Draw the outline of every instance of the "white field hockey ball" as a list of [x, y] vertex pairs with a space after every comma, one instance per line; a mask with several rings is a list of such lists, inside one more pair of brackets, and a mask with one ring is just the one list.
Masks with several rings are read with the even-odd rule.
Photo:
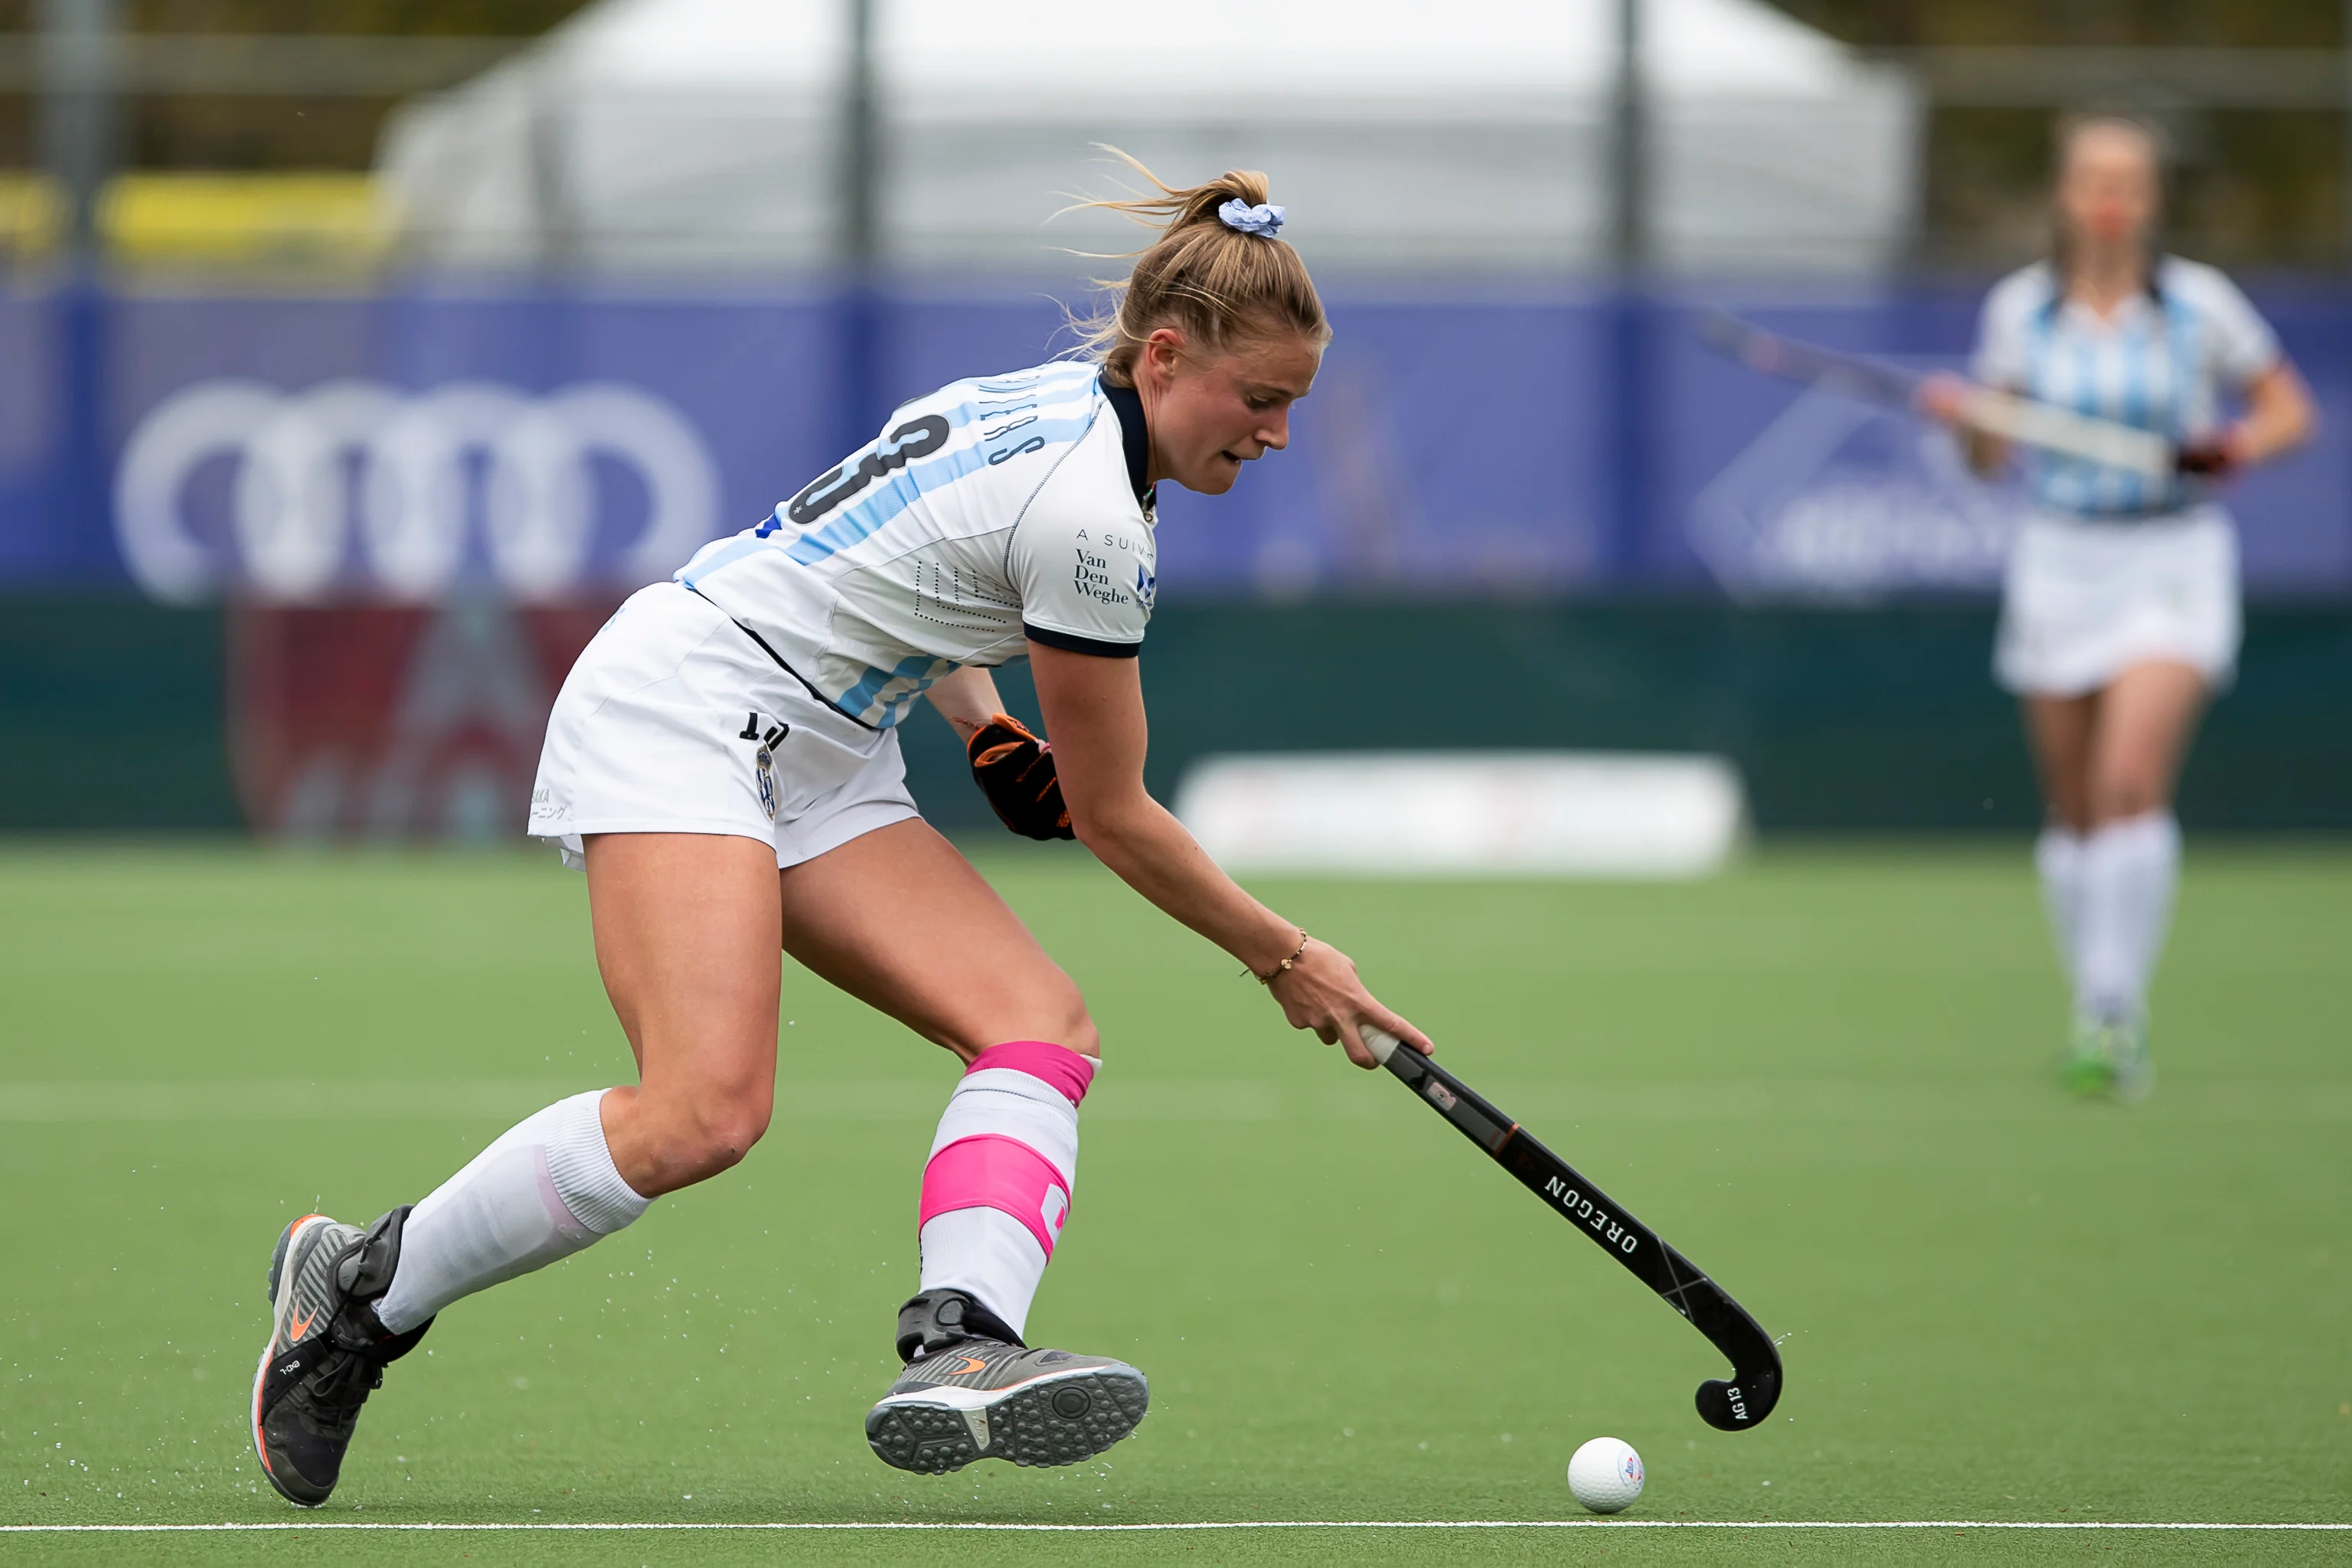
[[1639, 1498], [1644, 1487], [1644, 1471], [1638, 1453], [1629, 1445], [1615, 1437], [1602, 1436], [1587, 1441], [1573, 1454], [1566, 1475], [1571, 1492], [1580, 1504], [1595, 1513], [1612, 1514], [1622, 1510]]

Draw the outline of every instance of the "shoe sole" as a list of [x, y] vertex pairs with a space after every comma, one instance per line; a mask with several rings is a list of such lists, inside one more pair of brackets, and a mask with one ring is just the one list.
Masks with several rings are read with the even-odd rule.
[[288, 1264], [293, 1257], [302, 1231], [315, 1224], [334, 1224], [330, 1216], [313, 1213], [290, 1223], [281, 1234], [271, 1259], [268, 1284], [272, 1303], [271, 1330], [257, 1363], [248, 1405], [249, 1429], [256, 1456], [265, 1477], [278, 1495], [296, 1506], [312, 1510], [323, 1506], [325, 1499], [309, 1500], [289, 1493], [272, 1470], [263, 1436], [261, 1403], [266, 1375], [285, 1327], [285, 1319], [290, 1301], [290, 1292], [280, 1291]]
[[899, 1469], [937, 1475], [958, 1470], [981, 1458], [1000, 1458], [1022, 1467], [1058, 1467], [1080, 1462], [1108, 1448], [1133, 1432], [1148, 1410], [1149, 1385], [1141, 1372], [1123, 1366], [1086, 1370], [1036, 1378], [1008, 1390], [984, 1391], [950, 1387], [892, 1395], [872, 1408], [865, 1423], [869, 1445], [883, 1461]]

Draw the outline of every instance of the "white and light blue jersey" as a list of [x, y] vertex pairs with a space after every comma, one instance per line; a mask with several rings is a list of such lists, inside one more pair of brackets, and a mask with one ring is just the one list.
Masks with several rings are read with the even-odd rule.
[[961, 665], [999, 666], [1025, 653], [1028, 639], [1085, 653], [1131, 658], [1139, 649], [1157, 593], [1154, 523], [1140, 398], [1130, 389], [1106, 386], [1094, 364], [1057, 362], [1008, 374], [962, 381], [898, 408], [881, 436], [743, 533], [706, 545], [676, 576], [736, 620], [817, 696], [874, 729], [894, 726], [929, 685]]
[[[2157, 432], [2176, 442], [2212, 434], [2221, 422], [2223, 395], [2236, 394], [2278, 362], [2281, 352], [2274, 333], [2240, 290], [2217, 268], [2168, 256], [2159, 261], [2150, 292], [2126, 301], [2108, 318], [2061, 297], [2055, 268], [2043, 262], [2012, 274], [1991, 289], [1983, 307], [1972, 373], [1981, 383], [2095, 416]], [[2036, 450], [2026, 454], [2026, 479], [2035, 497], [2053, 509], [2086, 516], [2134, 515], [2179, 510], [2196, 498], [2182, 479], [2159, 480], [2085, 459]]]

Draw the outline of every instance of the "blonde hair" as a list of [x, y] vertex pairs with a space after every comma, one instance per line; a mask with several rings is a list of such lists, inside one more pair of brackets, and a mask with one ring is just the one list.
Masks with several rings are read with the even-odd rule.
[[1113, 383], [1131, 384], [1142, 347], [1153, 330], [1174, 325], [1195, 342], [1220, 349], [1237, 338], [1289, 330], [1320, 347], [1331, 335], [1321, 301], [1303, 260], [1288, 243], [1274, 236], [1247, 234], [1223, 224], [1217, 210], [1232, 199], [1255, 207], [1268, 201], [1267, 176], [1257, 171], [1231, 171], [1193, 187], [1171, 188], [1132, 156], [1114, 147], [1097, 144], [1138, 173], [1158, 194], [1136, 192], [1124, 198], [1079, 200], [1072, 209], [1106, 208], [1160, 232], [1139, 252], [1126, 279], [1097, 279], [1107, 297], [1094, 315], [1072, 321], [1081, 339], [1080, 354], [1101, 364]]

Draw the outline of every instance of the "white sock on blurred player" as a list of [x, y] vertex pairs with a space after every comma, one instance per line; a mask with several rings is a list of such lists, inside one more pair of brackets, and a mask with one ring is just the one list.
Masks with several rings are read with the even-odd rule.
[[2180, 850], [2179, 828], [2170, 811], [2158, 811], [2099, 826], [2084, 838], [2081, 854], [2082, 895], [2077, 991], [2079, 1005], [2093, 1016], [2134, 1017], [2143, 1015], [2150, 978], [2165, 941], [2178, 876]]
[[2065, 976], [2070, 985], [2078, 984], [2081, 965], [2079, 958], [2083, 893], [2082, 862], [2084, 837], [2062, 824], [2046, 826], [2035, 842], [2034, 859], [2046, 911]]
[[415, 1207], [404, 1224], [396, 1273], [375, 1311], [386, 1329], [397, 1334], [425, 1321], [460, 1297], [557, 1261], [631, 1224], [650, 1204], [628, 1186], [614, 1164], [601, 1124], [602, 1089], [580, 1094], [548, 1107], [511, 1129]]

